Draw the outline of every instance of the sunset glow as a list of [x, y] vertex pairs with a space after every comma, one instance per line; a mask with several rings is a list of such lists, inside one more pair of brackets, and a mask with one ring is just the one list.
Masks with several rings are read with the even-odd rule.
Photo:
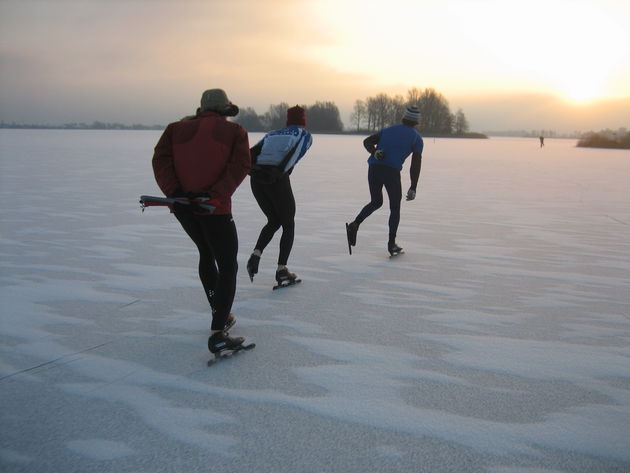
[[[496, 125], [506, 126], [509, 119], [516, 127], [527, 115], [520, 105], [535, 97], [546, 102], [583, 105], [603, 100], [618, 105], [606, 126], [628, 126], [621, 104], [630, 99], [630, 1], [620, 0], [447, 0], [439, 2], [412, 0], [273, 0], [229, 0], [166, 2], [139, 0], [133, 2], [4, 0], [0, 4], [0, 119], [7, 121], [50, 122], [101, 120], [164, 124], [174, 115], [190, 113], [204, 88], [223, 86], [236, 102], [263, 112], [272, 104], [283, 102], [308, 104], [320, 100], [335, 101], [346, 121], [356, 100], [380, 93], [404, 96], [410, 88], [434, 88], [449, 98], [453, 107], [469, 110], [472, 127], [490, 127], [493, 115], [501, 118]], [[491, 102], [515, 104], [492, 114], [486, 105]], [[573, 123], [562, 117], [565, 127], [590, 126]], [[528, 113], [538, 123], [535, 108]]]
[[[400, 83], [438, 86], [459, 92], [481, 92], [514, 89], [546, 91], [577, 101], [598, 98], [630, 95], [630, 84], [610, 83], [613, 76], [620, 73], [629, 56], [630, 34], [627, 25], [628, 19], [619, 16], [617, 10], [599, 2], [559, 1], [530, 1], [517, 4], [498, 0], [481, 2], [451, 1], [433, 5], [409, 0], [335, 1], [313, 2], [312, 7], [320, 24], [325, 25], [330, 41], [313, 48], [313, 58], [345, 72], [361, 72], [378, 84]], [[384, 13], [393, 9], [398, 13], [395, 22]], [[329, 15], [334, 4], [337, 15]]]

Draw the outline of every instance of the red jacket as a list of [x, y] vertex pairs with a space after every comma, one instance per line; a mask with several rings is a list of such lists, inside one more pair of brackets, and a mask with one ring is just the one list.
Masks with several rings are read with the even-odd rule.
[[169, 124], [155, 147], [152, 163], [157, 184], [168, 198], [179, 188], [186, 192], [205, 193], [218, 202], [215, 214], [231, 214], [231, 197], [247, 174], [251, 166], [248, 137], [244, 128], [235, 123], [227, 121], [225, 117], [213, 112], [204, 112], [194, 119], [181, 121]]

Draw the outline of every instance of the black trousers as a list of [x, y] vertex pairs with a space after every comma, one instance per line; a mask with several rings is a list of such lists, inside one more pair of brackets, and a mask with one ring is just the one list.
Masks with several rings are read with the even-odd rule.
[[198, 248], [199, 254], [199, 277], [212, 310], [212, 319], [211, 330], [223, 330], [228, 316], [231, 310], [236, 290], [238, 239], [236, 228], [231, 215], [195, 215], [191, 212], [181, 211], [174, 214], [186, 232]]
[[267, 222], [260, 232], [255, 248], [262, 252], [269, 243], [278, 229], [282, 227], [282, 235], [280, 241], [278, 261], [278, 265], [286, 265], [294, 242], [294, 221], [296, 210], [295, 200], [290, 181], [289, 174], [284, 174], [277, 182], [270, 184], [260, 183], [254, 179], [250, 179], [252, 192], [261, 209], [267, 218]]
[[395, 239], [400, 220], [400, 211], [402, 195], [401, 172], [388, 166], [382, 165], [370, 165], [368, 172], [368, 181], [371, 200], [360, 212], [357, 219], [360, 223], [375, 211], [383, 205], [383, 196], [382, 189], [384, 186], [388, 194], [390, 211], [389, 224], [389, 238], [392, 242]]

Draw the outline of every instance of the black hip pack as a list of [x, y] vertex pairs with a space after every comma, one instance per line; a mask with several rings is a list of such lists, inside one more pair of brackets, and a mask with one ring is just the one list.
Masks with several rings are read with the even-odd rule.
[[254, 164], [251, 169], [249, 173], [252, 179], [259, 183], [264, 184], [271, 184], [275, 183], [285, 175], [284, 167], [267, 165], [262, 165]]

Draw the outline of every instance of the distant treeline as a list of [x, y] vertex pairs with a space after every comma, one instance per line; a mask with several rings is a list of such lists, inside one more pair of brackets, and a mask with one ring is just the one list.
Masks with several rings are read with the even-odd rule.
[[584, 135], [583, 131], [564, 132], [560, 132], [553, 130], [542, 129], [540, 130], [511, 130], [489, 131], [483, 131], [487, 135], [501, 137], [526, 137], [538, 139], [541, 136], [548, 138], [563, 138], [578, 139]]
[[71, 123], [60, 125], [51, 125], [29, 124], [5, 123], [4, 121], [0, 123], [0, 128], [25, 129], [59, 129], [82, 130], [164, 130], [164, 125], [142, 125], [140, 124], [126, 125], [118, 123], [106, 123], [98, 121], [95, 121], [90, 124], [82, 123]]
[[[351, 117], [351, 128], [345, 131], [337, 105], [330, 101], [318, 101], [312, 105], [301, 105], [307, 110], [307, 127], [313, 133], [347, 133], [368, 134], [391, 125], [400, 123], [406, 107], [414, 105], [420, 109], [421, 121], [417, 128], [424, 136], [437, 137], [461, 137], [488, 138], [480, 133], [470, 133], [468, 121], [460, 108], [455, 114], [451, 113], [448, 103], [444, 96], [433, 89], [428, 88], [423, 90], [413, 88], [407, 91], [406, 98], [400, 95], [392, 96], [383, 93], [361, 100], [356, 100]], [[251, 107], [243, 107], [233, 120], [252, 132], [263, 132], [284, 127], [286, 122], [286, 112], [289, 107], [288, 102], [271, 105], [264, 114], [260, 115]], [[79, 130], [83, 129], [100, 130], [164, 130], [164, 125], [155, 125], [149, 126], [138, 124], [128, 126], [120, 123], [107, 123], [95, 121], [90, 124], [82, 123], [70, 123], [62, 125], [29, 125], [1, 122], [0, 128], [67, 129]]]
[[630, 149], [630, 132], [623, 128], [618, 129], [620, 130], [615, 131], [608, 129], [597, 132], [592, 132], [584, 134], [578, 142], [577, 147], [609, 148], [616, 149]]
[[419, 108], [421, 116], [421, 122], [418, 127], [422, 134], [429, 136], [461, 136], [469, 132], [469, 125], [464, 113], [460, 108], [455, 114], [451, 113], [448, 102], [442, 94], [428, 87], [422, 91], [417, 88], [412, 88], [407, 91], [406, 97], [398, 95], [391, 97], [386, 94], [382, 93], [364, 100], [356, 100], [351, 117], [353, 128], [357, 131], [365, 130], [371, 132], [399, 123], [406, 107], [415, 105]]
[[[451, 113], [448, 103], [441, 94], [432, 89], [421, 90], [412, 87], [405, 98], [399, 95], [391, 97], [382, 93], [364, 100], [356, 100], [351, 117], [352, 127], [345, 131], [336, 103], [328, 101], [319, 101], [312, 105], [300, 105], [307, 110], [307, 125], [309, 130], [314, 133], [371, 133], [388, 126], [400, 123], [406, 107], [414, 105], [420, 109], [421, 119], [418, 129], [425, 136], [464, 137], [487, 138], [481, 133], [469, 133], [469, 125], [464, 113], [460, 108], [455, 114]], [[251, 107], [241, 108], [239, 115], [233, 120], [253, 132], [258, 131], [262, 132], [284, 127], [289, 104], [283, 102], [272, 106], [261, 116]]]
[[[264, 132], [285, 127], [287, 110], [290, 106], [285, 102], [281, 102], [280, 104], [270, 105], [269, 109], [262, 115], [258, 115], [254, 109], [250, 107], [241, 108], [237, 116], [232, 120], [242, 125], [247, 130], [251, 132]], [[318, 102], [313, 105], [299, 105], [306, 109], [307, 117], [307, 128], [313, 133], [343, 133], [343, 126], [338, 107], [332, 102]]]

